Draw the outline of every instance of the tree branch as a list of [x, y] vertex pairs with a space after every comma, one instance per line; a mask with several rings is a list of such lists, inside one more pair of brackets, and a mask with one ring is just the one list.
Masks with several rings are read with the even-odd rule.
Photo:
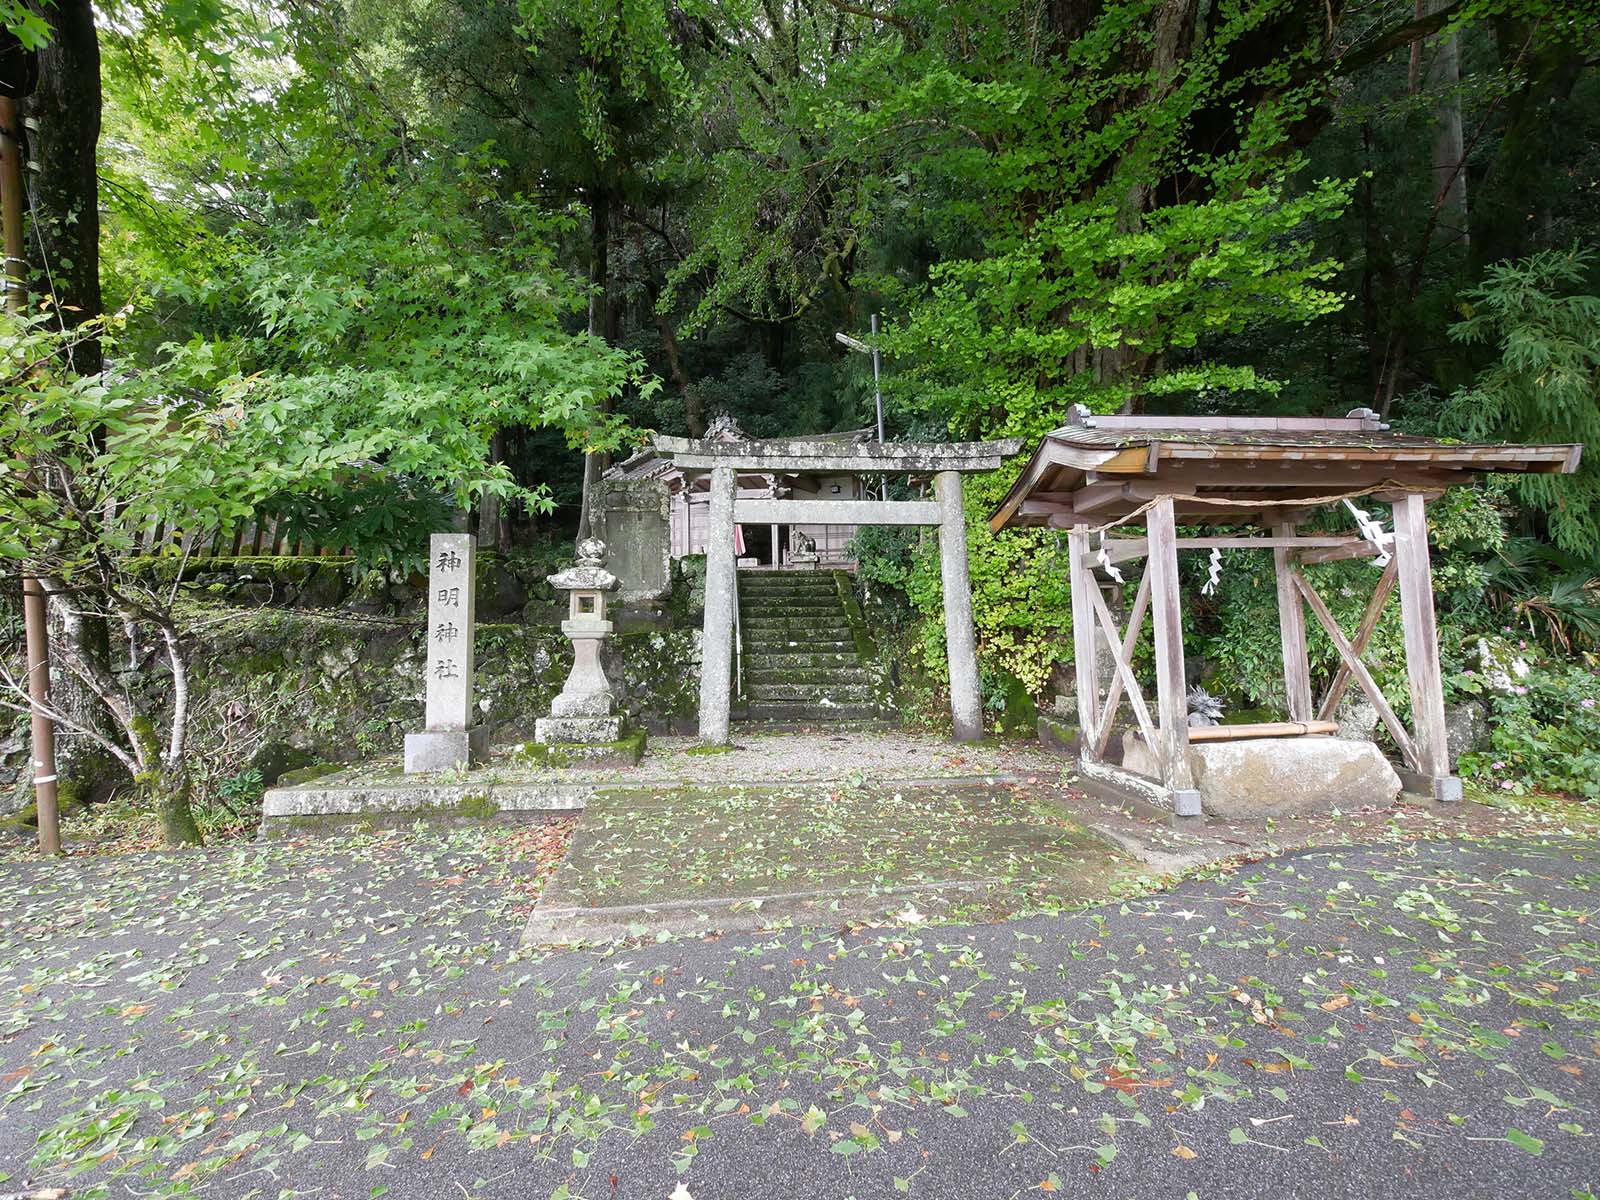
[[1452, 18], [1468, 6], [1469, 0], [1456, 0], [1435, 12], [1409, 20], [1355, 47], [1332, 61], [1327, 74], [1331, 79], [1351, 74], [1385, 57], [1395, 50], [1436, 33], [1447, 25]]
[[863, 17], [876, 22], [894, 27], [905, 35], [911, 48], [921, 48], [921, 38], [913, 25], [904, 18], [891, 13], [878, 12], [839, 0], [825, 0], [832, 7], [840, 12]]

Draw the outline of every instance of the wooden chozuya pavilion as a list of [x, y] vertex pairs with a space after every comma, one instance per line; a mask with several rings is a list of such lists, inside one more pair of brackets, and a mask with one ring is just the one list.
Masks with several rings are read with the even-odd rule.
[[[1048, 434], [990, 521], [991, 529], [1038, 526], [1068, 531], [1081, 770], [1085, 784], [1107, 795], [1151, 800], [1181, 815], [1198, 815], [1201, 807], [1188, 752], [1192, 740], [1332, 734], [1334, 711], [1352, 679], [1363, 689], [1399, 750], [1405, 787], [1442, 801], [1461, 798], [1461, 782], [1450, 771], [1424, 504], [1448, 488], [1490, 472], [1570, 473], [1577, 469], [1581, 445], [1462, 445], [1389, 433], [1371, 410], [1357, 410], [1343, 419], [1095, 416], [1079, 409], [1069, 424]], [[1289, 723], [1189, 728], [1177, 564], [1179, 550], [1270, 548], [1274, 558]], [[1374, 555], [1385, 566], [1355, 634], [1345, 634], [1301, 569], [1307, 564]], [[1403, 726], [1361, 659], [1395, 583], [1399, 585], [1413, 728]], [[1393, 535], [1370, 526], [1359, 535], [1302, 535], [1297, 528], [1313, 510], [1362, 497], [1393, 505]], [[1152, 780], [1106, 761], [1105, 752], [1123, 693], [1161, 772]], [[1314, 705], [1306, 646], [1305, 607], [1309, 607], [1337, 649], [1342, 663], [1326, 693]], [[1124, 629], [1119, 629], [1096, 581], [1095, 569], [1146, 559]], [[1150, 712], [1131, 666], [1146, 614], [1153, 615], [1156, 674], [1155, 713]], [[1261, 525], [1261, 535], [1178, 536], [1177, 525]], [[1102, 691], [1097, 648], [1107, 649], [1113, 674]], [[1140, 535], [1107, 536], [1113, 529], [1141, 524]]]

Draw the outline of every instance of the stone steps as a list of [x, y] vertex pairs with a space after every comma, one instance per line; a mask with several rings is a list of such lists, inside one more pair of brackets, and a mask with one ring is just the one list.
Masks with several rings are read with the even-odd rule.
[[883, 715], [874, 704], [842, 704], [823, 706], [814, 703], [752, 702], [744, 709], [743, 720], [751, 722], [779, 722], [828, 723], [852, 721], [875, 721], [881, 719]]
[[741, 607], [741, 617], [745, 622], [761, 619], [839, 615], [840, 611], [837, 600], [830, 603], [810, 602], [812, 601], [778, 604], [763, 604], [747, 603]]
[[746, 720], [830, 722], [877, 718], [873, 679], [860, 662], [851, 625], [831, 572], [801, 575], [752, 574], [740, 576], [740, 625], [743, 642], [742, 676], [746, 701]]
[[766, 642], [855, 642], [848, 623], [841, 617], [836, 621], [772, 621], [754, 626], [744, 626], [744, 645], [748, 646]]
[[813, 683], [794, 680], [778, 683], [752, 683], [747, 674], [744, 683], [744, 693], [753, 701], [811, 701], [818, 702], [831, 701], [837, 704], [847, 701], [857, 701], [867, 704], [872, 698], [872, 685], [868, 683]]
[[741, 587], [740, 592], [740, 599], [743, 604], [774, 604], [794, 602], [810, 603], [839, 604], [839, 598], [835, 589], [761, 589], [747, 590]]
[[[851, 647], [847, 650], [821, 651], [798, 647], [791, 650], [785, 642], [782, 649], [765, 649], [760, 654], [761, 669], [806, 670], [824, 668], [847, 668], [853, 670], [860, 670], [858, 657], [851, 643], [840, 643]], [[752, 658], [747, 648], [747, 662]]]
[[843, 638], [824, 639], [793, 637], [777, 637], [754, 641], [747, 636], [744, 645], [744, 660], [747, 668], [759, 658], [770, 654], [777, 655], [807, 654], [811, 653], [843, 655], [848, 654], [852, 660], [857, 660], [854, 640]]
[[782, 590], [834, 590], [836, 585], [831, 572], [783, 574], [741, 572], [738, 580], [741, 591]]
[[753, 686], [766, 686], [790, 683], [804, 683], [812, 686], [814, 691], [825, 692], [834, 685], [847, 686], [870, 686], [871, 676], [859, 666], [846, 667], [776, 668], [764, 665], [755, 669], [746, 669], [743, 674], [747, 690]]

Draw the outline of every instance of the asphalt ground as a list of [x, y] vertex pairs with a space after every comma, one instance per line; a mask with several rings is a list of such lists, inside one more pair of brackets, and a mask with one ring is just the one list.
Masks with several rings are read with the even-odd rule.
[[1600, 854], [1591, 840], [1561, 835], [1324, 848], [1213, 870], [1161, 894], [986, 923], [773, 931], [574, 950], [519, 949], [530, 889], [497, 835], [461, 830], [395, 832], [204, 851], [5, 863], [0, 896], [0, 1193], [44, 1185], [87, 1196], [346, 1197], [1007, 1197], [1047, 1193], [1125, 1197], [1587, 1197], [1600, 1191], [1600, 993], [1595, 932]]

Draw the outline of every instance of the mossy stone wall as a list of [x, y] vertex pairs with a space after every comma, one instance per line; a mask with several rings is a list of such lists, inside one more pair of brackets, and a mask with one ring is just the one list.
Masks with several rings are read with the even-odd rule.
[[[281, 775], [316, 762], [355, 762], [398, 754], [405, 733], [422, 728], [425, 656], [422, 622], [413, 619], [279, 608], [229, 608], [211, 602], [192, 610], [191, 748], [202, 786], [254, 768], [270, 786]], [[571, 643], [554, 626], [487, 622], [478, 626], [476, 695], [494, 743], [531, 740], [536, 718], [546, 715], [572, 665]], [[607, 641], [603, 660], [620, 708], [634, 725], [656, 732], [693, 732], [698, 701], [700, 630], [655, 626], [616, 632]], [[0, 733], [0, 813], [31, 807], [25, 717]], [[163, 672], [129, 676], [129, 684], [155, 704], [166, 704], [171, 685]]]

